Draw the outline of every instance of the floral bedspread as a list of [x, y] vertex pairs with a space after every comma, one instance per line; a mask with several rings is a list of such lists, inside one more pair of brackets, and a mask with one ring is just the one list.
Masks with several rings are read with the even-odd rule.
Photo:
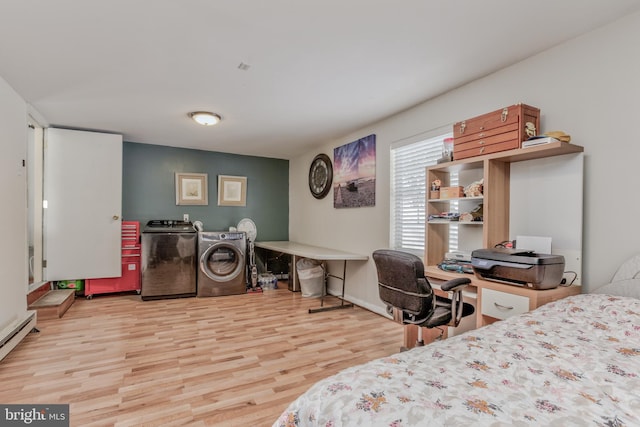
[[582, 294], [547, 304], [532, 312], [426, 346], [350, 368], [317, 383], [290, 405], [273, 425], [280, 426], [524, 426], [640, 426], [640, 299], [591, 294]]

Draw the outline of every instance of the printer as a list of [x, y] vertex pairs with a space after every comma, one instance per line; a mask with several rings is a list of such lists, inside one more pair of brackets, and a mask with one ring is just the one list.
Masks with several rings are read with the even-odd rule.
[[555, 288], [560, 285], [565, 270], [565, 261], [563, 255], [541, 254], [521, 249], [501, 248], [493, 248], [491, 249], [480, 249], [472, 251], [471, 262], [474, 273], [478, 278], [541, 290]]

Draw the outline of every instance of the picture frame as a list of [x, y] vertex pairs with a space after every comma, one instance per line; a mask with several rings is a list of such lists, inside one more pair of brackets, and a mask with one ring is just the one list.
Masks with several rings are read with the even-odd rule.
[[371, 134], [353, 142], [334, 148], [334, 176], [333, 184], [334, 196], [334, 208], [344, 208], [371, 207], [375, 206], [376, 170], [376, 134]]
[[204, 173], [175, 173], [176, 201], [176, 205], [208, 205], [208, 189], [207, 185], [208, 179], [208, 174]]
[[240, 176], [218, 175], [218, 206], [246, 206], [246, 201], [247, 179], [248, 178]]

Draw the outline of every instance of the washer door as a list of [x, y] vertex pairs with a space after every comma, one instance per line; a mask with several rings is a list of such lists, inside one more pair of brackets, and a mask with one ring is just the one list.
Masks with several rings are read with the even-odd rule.
[[218, 282], [225, 282], [233, 280], [237, 277], [244, 271], [245, 265], [244, 255], [240, 249], [232, 243], [221, 241], [210, 246], [200, 257], [200, 269], [212, 280]]

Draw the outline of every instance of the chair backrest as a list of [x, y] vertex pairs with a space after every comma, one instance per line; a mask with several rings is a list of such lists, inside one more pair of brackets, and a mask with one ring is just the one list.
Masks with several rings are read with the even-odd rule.
[[380, 299], [389, 306], [397, 308], [418, 318], [427, 317], [434, 308], [435, 300], [433, 290], [424, 275], [424, 265], [420, 258], [412, 254], [400, 251], [387, 249], [381, 249], [373, 252], [373, 258], [376, 266], [378, 278], [378, 287]]

